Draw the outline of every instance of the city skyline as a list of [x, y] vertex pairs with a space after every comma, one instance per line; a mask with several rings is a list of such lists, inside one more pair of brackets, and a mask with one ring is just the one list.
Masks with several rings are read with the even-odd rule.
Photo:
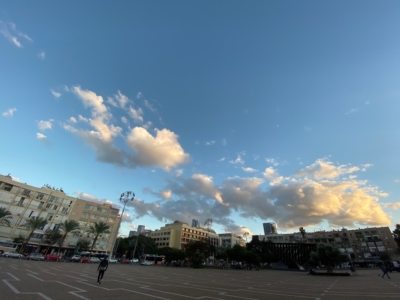
[[387, 226], [393, 228], [400, 218], [399, 125], [400, 92], [398, 87], [400, 42], [396, 39], [399, 22], [400, 4], [395, 1], [377, 3], [372, 1], [323, 3], [290, 1], [285, 3], [222, 1], [211, 3], [172, 1], [174, 6], [163, 2], [100, 3], [89, 1], [83, 3], [48, 3], [44, 6], [31, 3], [4, 3], [0, 11], [1, 84], [0, 95], [0, 126], [5, 129], [2, 136], [0, 174], [10, 174], [17, 181], [39, 187], [45, 184], [63, 189], [67, 195], [97, 202], [118, 204], [120, 194], [129, 190], [136, 194], [135, 200], [127, 204], [120, 234], [127, 235], [140, 224], [154, 230], [176, 220], [190, 224], [194, 218], [201, 227], [210, 218], [216, 232], [263, 234], [263, 223], [276, 222], [279, 232], [296, 232], [300, 226], [309, 230]]

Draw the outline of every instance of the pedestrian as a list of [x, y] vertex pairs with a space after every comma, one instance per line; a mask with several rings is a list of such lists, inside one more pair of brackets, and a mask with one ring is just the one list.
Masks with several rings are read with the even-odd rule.
[[100, 263], [98, 267], [98, 275], [97, 284], [101, 284], [101, 279], [102, 281], [105, 272], [108, 268], [108, 257], [105, 257]]
[[385, 265], [382, 264], [381, 267], [381, 269], [383, 273], [382, 277], [383, 279], [385, 275], [385, 273], [390, 280], [390, 276], [389, 278], [387, 267], [386, 269]]

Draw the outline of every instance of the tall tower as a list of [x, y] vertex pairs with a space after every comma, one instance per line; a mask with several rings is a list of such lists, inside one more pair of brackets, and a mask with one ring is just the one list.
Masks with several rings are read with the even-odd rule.
[[277, 227], [276, 223], [272, 222], [268, 223], [263, 223], [264, 233], [265, 235], [272, 234], [276, 234], [277, 232]]
[[144, 232], [145, 228], [145, 226], [143, 225], [139, 225], [138, 228], [137, 233], [138, 231], [138, 235], [143, 232]]
[[199, 227], [199, 225], [198, 220], [194, 219], [192, 219], [192, 227], [197, 227], [195, 228]]

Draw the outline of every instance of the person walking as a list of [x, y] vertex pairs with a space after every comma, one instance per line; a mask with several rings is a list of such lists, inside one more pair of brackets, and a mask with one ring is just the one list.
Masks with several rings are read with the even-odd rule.
[[105, 257], [100, 263], [97, 270], [98, 271], [98, 275], [97, 284], [101, 284], [101, 279], [102, 281], [105, 272], [108, 268], [108, 257]]
[[382, 277], [383, 279], [385, 275], [385, 273], [390, 280], [390, 276], [389, 278], [387, 267], [386, 269], [385, 265], [382, 264], [381, 267], [381, 269], [383, 273]]

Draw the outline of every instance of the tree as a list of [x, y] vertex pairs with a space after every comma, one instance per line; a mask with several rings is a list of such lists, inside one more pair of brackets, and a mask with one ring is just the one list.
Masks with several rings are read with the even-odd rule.
[[43, 218], [35, 216], [26, 220], [26, 223], [22, 226], [27, 227], [27, 228], [30, 232], [27, 238], [22, 246], [20, 250], [20, 253], [22, 253], [26, 246], [29, 242], [33, 235], [35, 230], [39, 228], [41, 228], [47, 225], [47, 220]]
[[90, 243], [91, 243], [89, 239], [82, 238], [78, 240], [76, 245], [78, 249], [79, 249], [83, 251], [88, 251], [90, 248]]
[[78, 231], [79, 227], [80, 227], [78, 222], [74, 220], [66, 220], [60, 225], [60, 229], [63, 233], [63, 234], [59, 240], [59, 245], [58, 254], [59, 252], [60, 254], [61, 248], [68, 234], [71, 232], [73, 233]]
[[204, 255], [197, 249], [190, 258], [190, 262], [191, 262], [193, 268], [201, 268], [204, 261]]
[[95, 222], [93, 227], [91, 225], [88, 231], [90, 234], [94, 234], [94, 237], [92, 245], [90, 250], [92, 253], [95, 244], [99, 236], [100, 235], [104, 233], [110, 233], [109, 228], [111, 227], [105, 223], [101, 221], [99, 222]]
[[316, 251], [311, 252], [311, 254], [310, 263], [315, 264], [319, 263], [326, 266], [327, 270], [328, 273], [332, 273], [335, 266], [343, 262], [344, 262], [348, 261], [348, 257], [346, 254], [342, 254], [339, 249], [336, 248], [330, 245], [324, 244], [318, 244], [317, 247]]
[[47, 229], [44, 234], [43, 241], [43, 242], [49, 246], [46, 251], [45, 254], [46, 255], [51, 245], [58, 244], [62, 237], [62, 235], [58, 229]]
[[299, 230], [300, 234], [301, 234], [303, 239], [304, 239], [306, 234], [306, 230], [302, 227], [300, 227]]
[[8, 210], [6, 208], [2, 208], [1, 206], [0, 211], [0, 224], [5, 224], [6, 226], [10, 226], [10, 220], [12, 217], [12, 213]]
[[398, 247], [400, 248], [400, 224], [396, 224], [396, 228], [395, 229], [392, 233], [395, 241], [396, 242]]
[[168, 247], [164, 247], [164, 248], [159, 249], [158, 254], [166, 256], [165, 257], [165, 261], [169, 263], [170, 263], [173, 261], [185, 260], [185, 254], [182, 250]]
[[241, 261], [245, 261], [247, 252], [246, 248], [243, 247], [239, 245], [234, 245], [233, 247], [226, 250], [226, 253], [229, 259], [230, 260]]

